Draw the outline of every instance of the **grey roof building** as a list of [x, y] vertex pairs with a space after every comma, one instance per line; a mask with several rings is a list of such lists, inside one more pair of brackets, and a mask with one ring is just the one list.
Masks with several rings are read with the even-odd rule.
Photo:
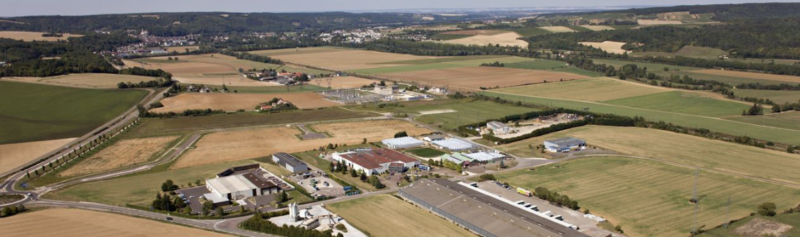
[[564, 138], [560, 138], [551, 140], [547, 140], [543, 142], [543, 144], [549, 152], [567, 152], [573, 149], [575, 149], [586, 145], [586, 142], [583, 140], [570, 137], [566, 137]]
[[273, 154], [272, 160], [279, 165], [294, 173], [303, 173], [309, 170], [308, 166], [297, 158], [287, 153], [280, 152]]

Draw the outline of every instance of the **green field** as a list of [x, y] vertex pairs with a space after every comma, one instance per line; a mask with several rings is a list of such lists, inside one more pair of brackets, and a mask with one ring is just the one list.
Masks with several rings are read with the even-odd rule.
[[111, 89], [107, 90], [95, 89], [83, 89], [37, 84], [10, 82], [0, 82], [0, 125], [0, 144], [36, 141], [75, 137], [79, 137], [112, 120], [135, 105], [148, 93], [143, 90], [123, 90]]
[[552, 32], [536, 27], [533, 28], [532, 28], [513, 29], [513, 31], [517, 33], [523, 37], [529, 37], [539, 35], [548, 34]]
[[[688, 201], [692, 196], [695, 169], [682, 168], [650, 161], [612, 157], [596, 157], [543, 166], [533, 171], [526, 169], [505, 173], [495, 174], [498, 180], [531, 190], [541, 186], [567, 195], [573, 200], [577, 200], [582, 208], [589, 209], [593, 213], [608, 219], [613, 225], [621, 225], [626, 235], [634, 237], [643, 236], [687, 236], [691, 228], [694, 205]], [[701, 224], [708, 227], [719, 225], [725, 220], [727, 199], [731, 197], [730, 218], [740, 218], [756, 211], [756, 206], [763, 202], [775, 202], [780, 210], [796, 206], [800, 190], [754, 181], [706, 172], [701, 172], [699, 177], [698, 194], [702, 196], [698, 218]]]
[[659, 56], [672, 57], [677, 56], [697, 58], [713, 59], [717, 59], [720, 55], [728, 55], [728, 52], [720, 49], [707, 47], [689, 46], [687, 45], [677, 51], [673, 53], [661, 52], [638, 52], [631, 54], [634, 56]]
[[783, 128], [796, 130], [800, 130], [800, 112], [796, 111], [791, 111], [778, 114], [773, 114], [768, 112], [763, 116], [745, 116], [730, 118], [728, 119], [744, 122], [766, 126]]
[[382, 237], [394, 236], [401, 237], [434, 236], [475, 236], [471, 232], [429, 212], [422, 208], [413, 205], [393, 196], [384, 194], [360, 198], [326, 205], [326, 208], [344, 218], [349, 223], [369, 236]]
[[603, 101], [633, 97], [670, 91], [667, 89], [608, 78], [592, 78], [590, 79], [584, 79], [560, 82], [549, 83], [512, 87], [497, 89], [491, 91], [520, 95], [577, 100], [590, 101]]
[[680, 91], [674, 91], [627, 98], [608, 101], [604, 102], [611, 104], [652, 110], [656, 110], [679, 113], [705, 116], [718, 117], [741, 115], [742, 111], [746, 110], [751, 106], [741, 103], [713, 98], [711, 98], [693, 93]]
[[755, 138], [769, 141], [793, 144], [800, 144], [800, 131], [781, 128], [767, 127], [749, 123], [695, 115], [675, 113], [653, 110], [647, 110], [601, 103], [580, 101], [531, 96], [524, 96], [493, 92], [481, 92], [485, 95], [495, 97], [500, 97], [512, 101], [520, 101], [528, 103], [580, 110], [585, 110], [597, 113], [608, 113], [631, 117], [636, 116], [641, 116], [648, 120], [659, 121], [663, 121], [686, 127], [706, 128], [712, 131], [733, 135], [749, 136]]
[[742, 97], [750, 97], [768, 99], [782, 106], [785, 103], [800, 103], [800, 91], [792, 91], [770, 90], [759, 90], [741, 89], [737, 89], [733, 91], [737, 96]]
[[602, 73], [584, 70], [573, 66], [568, 66], [563, 62], [554, 60], [538, 59], [540, 60], [518, 62], [505, 64], [505, 67], [512, 68], [522, 69], [541, 70], [547, 70], [570, 73], [592, 77], [598, 77], [603, 75]]
[[472, 123], [481, 122], [488, 119], [499, 118], [508, 115], [519, 114], [534, 111], [537, 109], [516, 106], [507, 104], [500, 104], [488, 101], [474, 101], [465, 99], [463, 100], [449, 100], [427, 101], [404, 103], [400, 103], [399, 106], [387, 106], [383, 108], [379, 108], [375, 105], [363, 106], [352, 106], [353, 109], [386, 113], [386, 112], [414, 114], [427, 111], [444, 110], [454, 110], [455, 112], [442, 113], [425, 115], [417, 117], [417, 121], [438, 126], [445, 129], [453, 129], [461, 125]]
[[700, 69], [700, 68], [680, 66], [670, 65], [665, 64], [647, 63], [627, 61], [620, 60], [604, 59], [593, 59], [594, 64], [605, 64], [619, 68], [625, 65], [631, 64], [635, 64], [639, 67], [647, 67], [649, 72], [655, 73], [659, 75], [668, 75], [669, 73], [664, 71], [664, 68], [668, 68], [670, 72], [678, 70], [679, 71], [687, 71]]
[[437, 157], [441, 156], [445, 154], [444, 152], [434, 149], [430, 148], [419, 148], [417, 149], [407, 150], [407, 152], [411, 153], [417, 156], [422, 157], [428, 158]]
[[438, 69], [456, 68], [465, 67], [473, 67], [478, 66], [484, 63], [500, 62], [501, 63], [513, 63], [534, 60], [530, 58], [516, 57], [479, 57], [476, 59], [471, 57], [466, 60], [454, 59], [450, 58], [444, 59], [429, 59], [406, 61], [400, 61], [398, 62], [409, 65], [381, 67], [375, 68], [353, 70], [357, 73], [370, 75], [403, 72]]
[[[791, 226], [792, 228], [783, 233], [779, 236], [800, 236], [800, 213], [791, 213], [789, 214], [779, 214], [773, 217], [763, 216], [759, 216], [747, 217], [734, 223], [730, 224], [729, 229], [721, 228], [716, 228], [708, 231], [702, 234], [698, 235], [698, 237], [744, 237], [737, 233], [736, 234], [737, 229], [745, 225], [752, 220], [757, 218], [758, 219], [765, 220], [782, 223]], [[768, 231], [770, 229], [764, 228]]]

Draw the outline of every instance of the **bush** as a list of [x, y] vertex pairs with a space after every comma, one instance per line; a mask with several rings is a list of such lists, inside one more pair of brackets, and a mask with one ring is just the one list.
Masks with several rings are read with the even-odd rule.
[[340, 223], [341, 224], [338, 224], [334, 227], [338, 230], [343, 232], [347, 232], [347, 229], [345, 225], [344, 227], [344, 225]]
[[483, 174], [479, 176], [479, 181], [494, 180], [496, 180], [495, 176], [492, 174]]
[[776, 214], [776, 207], [775, 203], [769, 202], [765, 202], [758, 206], [757, 211], [759, 215], [766, 216], [775, 216]]

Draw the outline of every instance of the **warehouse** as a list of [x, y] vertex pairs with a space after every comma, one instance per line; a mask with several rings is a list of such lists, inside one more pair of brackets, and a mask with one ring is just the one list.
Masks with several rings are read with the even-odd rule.
[[[332, 154], [333, 159], [340, 163], [345, 165], [357, 171], [363, 171], [368, 175], [379, 174], [389, 171], [390, 166], [394, 163], [400, 164], [407, 170], [421, 163], [417, 160], [399, 152], [386, 148], [378, 148], [376, 149], [340, 153], [336, 152]], [[394, 171], [398, 170], [398, 164], [391, 168]]]
[[513, 129], [504, 123], [496, 121], [491, 121], [487, 123], [487, 127], [495, 134], [498, 135], [504, 135], [510, 133]]
[[496, 151], [492, 151], [486, 152], [487, 151], [483, 151], [479, 152], [467, 154], [464, 155], [478, 162], [486, 163], [490, 163], [495, 162], [501, 160], [506, 157], [506, 156]]
[[448, 139], [438, 141], [434, 141], [432, 142], [437, 148], [450, 150], [451, 151], [461, 151], [470, 149], [474, 146], [471, 143], [464, 141], [460, 139], [452, 138]]
[[570, 137], [561, 138], [550, 140], [544, 140], [543, 144], [548, 152], [568, 152], [574, 149], [579, 149], [586, 146], [586, 142], [583, 140]]
[[206, 200], [210, 201], [215, 205], [222, 205], [229, 204], [234, 201], [245, 199], [251, 197], [266, 195], [276, 193], [280, 190], [292, 190], [294, 187], [277, 178], [272, 174], [262, 168], [257, 164], [249, 165], [230, 168], [218, 174], [216, 178], [206, 180], [206, 188], [209, 192], [202, 195]]
[[469, 164], [474, 160], [471, 158], [466, 156], [461, 153], [457, 152], [455, 152], [450, 154], [446, 154], [442, 156], [442, 161], [446, 161], [445, 160], [453, 162], [457, 164]]
[[398, 138], [395, 138], [382, 140], [382, 143], [388, 147], [392, 149], [405, 149], [410, 148], [419, 147], [424, 145], [424, 142], [411, 137], [402, 137]]
[[309, 170], [308, 166], [297, 158], [291, 155], [286, 153], [281, 152], [273, 154], [272, 159], [275, 163], [285, 168], [293, 173], [303, 173]]

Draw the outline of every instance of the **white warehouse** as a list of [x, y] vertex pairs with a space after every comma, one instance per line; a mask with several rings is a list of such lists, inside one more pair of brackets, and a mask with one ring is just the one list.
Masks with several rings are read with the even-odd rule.
[[419, 147], [424, 145], [424, 142], [414, 138], [410, 137], [402, 137], [398, 138], [396, 138], [381, 140], [383, 141], [381, 142], [389, 148], [394, 149], [403, 149], [410, 148]]

